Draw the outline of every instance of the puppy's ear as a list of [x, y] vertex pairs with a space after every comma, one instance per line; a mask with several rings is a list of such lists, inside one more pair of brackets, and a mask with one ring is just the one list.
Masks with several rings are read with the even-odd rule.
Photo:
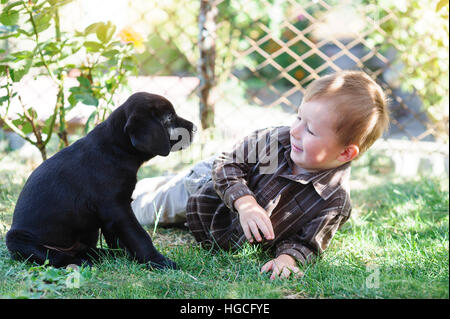
[[129, 137], [133, 146], [138, 150], [145, 153], [163, 156], [167, 156], [170, 152], [171, 147], [168, 133], [166, 129], [159, 120], [151, 118], [150, 120], [145, 120], [140, 119], [136, 116], [131, 116], [127, 121], [124, 130]]

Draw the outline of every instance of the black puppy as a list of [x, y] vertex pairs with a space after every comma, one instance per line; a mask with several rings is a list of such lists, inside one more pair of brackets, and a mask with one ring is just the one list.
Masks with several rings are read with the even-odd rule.
[[[140, 92], [133, 95], [110, 115], [106, 121], [98, 125], [86, 136], [42, 163], [30, 176], [24, 186], [15, 208], [12, 225], [6, 236], [6, 244], [13, 259], [25, 259], [42, 264], [47, 258], [52, 266], [60, 267], [72, 264], [92, 263], [104, 251], [96, 247], [100, 228], [109, 247], [125, 249], [130, 256], [141, 263], [146, 263], [155, 268], [177, 268], [175, 263], [158, 252], [154, 246], [150, 237], [138, 222], [131, 208], [131, 196], [137, 181], [136, 175], [139, 168], [144, 162], [157, 155], [166, 156], [172, 151], [187, 147], [191, 142], [195, 127], [191, 122], [177, 116], [171, 103], [161, 96]], [[177, 136], [172, 136], [178, 131]]]

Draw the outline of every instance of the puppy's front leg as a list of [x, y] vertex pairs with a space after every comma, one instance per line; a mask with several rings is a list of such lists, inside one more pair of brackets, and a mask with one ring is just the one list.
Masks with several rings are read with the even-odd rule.
[[140, 263], [148, 264], [154, 268], [160, 269], [164, 268], [177, 269], [177, 265], [171, 260], [165, 257], [155, 248], [149, 235], [138, 222], [130, 206], [121, 209], [118, 207], [110, 209], [107, 213], [105, 211], [105, 221], [102, 226], [102, 231], [105, 237], [106, 242], [110, 248], [121, 248], [126, 250], [129, 255]]

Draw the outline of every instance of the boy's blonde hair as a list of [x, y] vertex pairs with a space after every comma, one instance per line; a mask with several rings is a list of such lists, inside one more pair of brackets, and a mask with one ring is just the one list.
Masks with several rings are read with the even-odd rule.
[[341, 71], [321, 78], [314, 81], [307, 87], [303, 102], [320, 99], [327, 99], [337, 112], [337, 121], [335, 130], [341, 143], [346, 146], [352, 144], [358, 145], [361, 154], [365, 152], [383, 133], [387, 129], [389, 122], [388, 101], [380, 86], [371, 78], [366, 73], [357, 71]]

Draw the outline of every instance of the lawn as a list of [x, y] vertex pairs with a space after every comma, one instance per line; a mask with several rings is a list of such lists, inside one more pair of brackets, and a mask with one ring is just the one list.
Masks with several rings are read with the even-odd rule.
[[[327, 251], [316, 263], [303, 267], [304, 277], [270, 281], [268, 275], [259, 273], [260, 267], [272, 257], [257, 246], [246, 246], [234, 253], [224, 251], [212, 253], [199, 247], [187, 231], [180, 229], [167, 229], [157, 228], [153, 236], [156, 247], [179, 264], [181, 271], [150, 271], [143, 266], [128, 260], [119, 253], [117, 258], [108, 258], [90, 268], [83, 267], [77, 271], [72, 269], [56, 269], [52, 267], [34, 265], [10, 260], [3, 238], [10, 226], [15, 203], [26, 178], [36, 164], [22, 158], [15, 152], [0, 151], [0, 298], [7, 298], [449, 298], [449, 241], [448, 178], [417, 177], [413, 179], [400, 179], [390, 174], [378, 174], [361, 159], [352, 170], [352, 193], [353, 209], [351, 219], [339, 230]], [[188, 164], [165, 167], [160, 162], [140, 169], [139, 177], [156, 175], [168, 171], [176, 171]], [[151, 235], [155, 229], [149, 228]]]

